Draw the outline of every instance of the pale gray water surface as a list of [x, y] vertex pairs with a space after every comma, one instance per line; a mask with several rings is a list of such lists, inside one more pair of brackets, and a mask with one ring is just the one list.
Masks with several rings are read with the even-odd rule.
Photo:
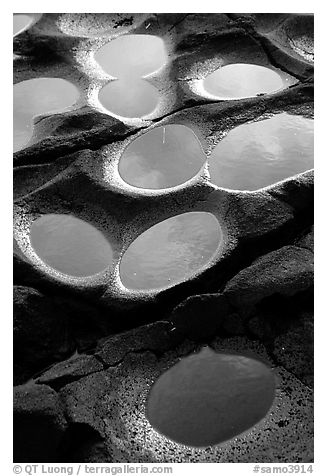
[[217, 220], [212, 214], [204, 212], [189, 212], [172, 217], [155, 225], [144, 232], [129, 246], [122, 259], [120, 267], [120, 273], [122, 284], [127, 288], [137, 290], [147, 290], [167, 287], [188, 278], [208, 264], [215, 255], [222, 239], [222, 234], [220, 226]]
[[33, 133], [33, 118], [39, 115], [60, 112], [64, 110], [75, 103], [79, 96], [79, 91], [71, 82], [58, 78], [35, 78], [37, 79], [26, 80], [14, 85], [13, 92], [13, 103], [14, 109], [13, 113], [14, 143], [14, 150], [15, 152], [24, 148], [31, 140]]
[[58, 214], [49, 214], [42, 216], [32, 223], [30, 237], [32, 246], [39, 257], [43, 261], [48, 265], [58, 271], [67, 275], [78, 277], [90, 276], [100, 272], [107, 268], [112, 264], [113, 256], [112, 248], [105, 236], [99, 230], [89, 223], [70, 215]]
[[246, 64], [241, 63], [237, 64], [230, 64], [222, 67], [207, 76], [203, 82], [203, 87], [207, 92], [216, 97], [222, 99], [238, 99], [250, 97], [262, 94], [275, 92], [287, 86], [288, 78], [285, 79], [286, 86], [281, 76], [275, 71], [266, 67], [252, 64]]
[[275, 394], [275, 378], [271, 369], [259, 360], [245, 356], [221, 353], [217, 353], [209, 348], [204, 348], [198, 353], [184, 358], [159, 377], [150, 391], [147, 406], [147, 416], [149, 421], [156, 430], [172, 440], [188, 446], [201, 447], [219, 444], [249, 429], [265, 417], [273, 402]]
[[176, 186], [190, 179], [197, 174], [205, 162], [206, 158], [200, 143], [193, 131], [188, 127], [181, 125], [174, 124], [155, 128], [134, 140], [128, 146], [124, 151], [119, 162], [119, 172], [124, 181], [136, 187], [152, 189], [161, 189]]
[[15, 36], [27, 29], [31, 24], [33, 22], [33, 18], [30, 15], [26, 14], [14, 14], [13, 17], [13, 36]]
[[153, 112], [156, 108], [160, 98], [158, 90], [155, 87], [145, 80], [133, 77], [125, 77], [125, 78], [113, 81], [105, 85], [99, 92], [99, 101], [108, 112], [118, 116], [129, 118], [134, 118], [146, 116]]
[[124, 35], [104, 45], [94, 55], [96, 61], [98, 62], [105, 72], [118, 79], [105, 85], [99, 92], [99, 101], [109, 113], [128, 118], [134, 118], [147, 116], [155, 110], [160, 98], [158, 90], [152, 85], [142, 78], [156, 71], [167, 62], [167, 56], [164, 43], [160, 38], [150, 35]]
[[219, 142], [209, 158], [209, 170], [212, 182], [217, 185], [228, 189], [245, 190], [252, 191], [272, 184], [297, 174], [313, 168], [314, 164], [314, 120], [285, 113], [280, 113], [268, 119], [242, 125], [231, 130], [224, 139]]
[[99, 63], [103, 70], [112, 76], [117, 78], [130, 77], [143, 77], [156, 71], [167, 62], [167, 55], [164, 43], [160, 38], [152, 35], [124, 35], [111, 41], [99, 49], [94, 56], [95, 60]]

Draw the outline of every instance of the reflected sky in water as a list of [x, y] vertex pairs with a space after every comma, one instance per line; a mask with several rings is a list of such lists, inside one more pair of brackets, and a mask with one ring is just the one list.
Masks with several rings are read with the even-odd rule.
[[141, 78], [154, 72], [166, 63], [167, 57], [164, 42], [158, 37], [151, 35], [125, 35], [111, 41], [102, 47], [95, 53], [94, 58], [100, 65], [105, 72], [117, 78], [130, 77], [137, 77]]
[[167, 55], [163, 41], [159, 37], [148, 35], [125, 35], [114, 40], [105, 45], [96, 52], [94, 56], [96, 60], [105, 71], [112, 76], [119, 79], [106, 85], [102, 88], [99, 94], [99, 100], [106, 110], [109, 112], [122, 117], [134, 118], [146, 116], [154, 111], [159, 101], [159, 92], [155, 87], [141, 77], [152, 74], [167, 62]]
[[15, 152], [25, 147], [29, 142], [33, 134], [33, 118], [38, 115], [59, 112], [74, 104], [77, 100], [79, 96], [79, 91], [73, 84], [65, 80], [58, 78], [38, 78], [21, 82], [14, 85], [13, 92], [13, 107], [14, 147]]
[[158, 189], [176, 186], [190, 179], [199, 172], [206, 159], [200, 143], [193, 131], [188, 127], [181, 125], [169, 125], [155, 128], [131, 142], [124, 151], [120, 160], [119, 167], [119, 172], [121, 176], [127, 183], [140, 188]]
[[257, 65], [239, 63], [241, 64], [232, 64], [224, 66], [207, 76], [203, 82], [203, 88], [209, 93], [217, 98], [226, 99], [237, 99], [255, 96], [258, 94], [270, 93], [283, 88], [284, 84], [282, 78], [277, 72], [265, 67]]
[[170, 218], [154, 226], [143, 233], [132, 243], [123, 256], [120, 267], [121, 281], [126, 288], [138, 290], [154, 289], [169, 286], [175, 283], [182, 281], [204, 267], [214, 257], [222, 238], [221, 230], [217, 220], [212, 214], [203, 212], [190, 212]]
[[90, 276], [100, 272], [109, 267], [112, 262], [113, 256], [112, 249], [108, 241], [100, 231], [89, 223], [70, 215], [56, 214], [48, 214], [39, 218], [32, 224], [30, 236], [32, 246], [39, 257], [47, 264], [58, 271], [67, 275], [78, 277]]
[[256, 190], [310, 169], [314, 167], [314, 120], [283, 113], [261, 121], [242, 125], [230, 131], [224, 139], [217, 145], [209, 159], [209, 170], [212, 182], [221, 187], [242, 190]]
[[27, 29], [30, 24], [32, 23], [33, 19], [30, 15], [26, 14], [14, 14], [13, 17], [13, 35], [15, 36]]
[[229, 439], [252, 427], [266, 415], [272, 405], [275, 394], [275, 380], [272, 371], [260, 361], [245, 356], [217, 353], [209, 348], [204, 348], [201, 352], [184, 358], [159, 377], [150, 391], [147, 408], [147, 417], [154, 428], [167, 437], [177, 442], [190, 446], [203, 447], [220, 443]]
[[104, 86], [99, 93], [99, 100], [106, 110], [118, 116], [133, 118], [146, 116], [154, 111], [159, 101], [159, 92], [155, 87], [146, 81], [138, 78], [129, 77], [111, 82]]

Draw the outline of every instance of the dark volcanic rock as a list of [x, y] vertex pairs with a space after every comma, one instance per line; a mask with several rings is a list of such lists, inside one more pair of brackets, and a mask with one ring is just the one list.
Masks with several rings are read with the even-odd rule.
[[127, 353], [132, 352], [151, 351], [157, 353], [161, 353], [176, 346], [184, 337], [177, 333], [171, 323], [158, 321], [126, 332], [108, 337], [99, 341], [95, 356], [101, 359], [106, 365], [110, 366], [115, 365], [123, 359]]
[[274, 342], [273, 354], [280, 364], [303, 382], [310, 387], [313, 387], [314, 360], [314, 329], [313, 314], [306, 312], [301, 315], [300, 318], [293, 322], [287, 331], [276, 338]]
[[14, 200], [15, 200], [34, 191], [38, 188], [43, 186], [66, 168], [75, 160], [76, 156], [73, 154], [71, 155], [62, 157], [62, 158], [55, 161], [55, 163], [49, 164], [26, 166], [14, 168], [14, 175], [13, 179], [14, 189]]
[[236, 233], [242, 242], [248, 241], [271, 240], [277, 235], [282, 235], [289, 231], [294, 225], [294, 220], [293, 211], [290, 206], [280, 201], [273, 198], [267, 193], [263, 191], [259, 191], [252, 194], [241, 194], [233, 193], [228, 196], [229, 206], [225, 220], [230, 222], [230, 226], [238, 228]]
[[78, 463], [82, 462], [95, 463], [105, 463], [112, 462], [111, 456], [105, 441], [98, 432], [88, 425], [78, 423], [74, 423], [69, 425], [62, 442], [60, 453], [60, 461], [68, 463]]
[[311, 224], [313, 223], [314, 184], [314, 172], [312, 170], [302, 174], [295, 178], [283, 182], [269, 189], [269, 193], [274, 197], [290, 205], [294, 210], [295, 215], [300, 222]]
[[53, 301], [34, 289], [20, 286], [14, 287], [14, 383], [18, 384], [22, 383], [32, 376], [33, 374], [51, 363], [66, 357], [74, 351], [74, 346], [65, 316], [60, 313], [57, 308], [53, 305]]
[[312, 226], [310, 231], [304, 236], [296, 242], [296, 246], [306, 248], [311, 251], [314, 252], [314, 227]]
[[13, 426], [14, 434], [14, 462], [58, 462], [58, 448], [67, 425], [60, 400], [55, 391], [44, 385], [25, 385], [14, 388], [14, 422]]
[[42, 278], [39, 273], [37, 269], [28, 261], [23, 258], [20, 253], [14, 251], [13, 258], [13, 266], [14, 280], [14, 284], [25, 284], [26, 280], [30, 285], [42, 282]]
[[176, 307], [172, 312], [171, 319], [178, 332], [180, 332], [185, 336], [197, 342], [208, 341], [216, 335], [219, 328], [230, 310], [230, 305], [224, 296], [220, 294], [204, 294], [189, 297]]
[[222, 330], [229, 336], [234, 336], [243, 335], [245, 332], [245, 328], [243, 320], [243, 318], [240, 314], [236, 313], [232, 313], [227, 315], [226, 315], [222, 323]]
[[251, 334], [262, 341], [272, 351], [275, 339], [291, 332], [294, 328], [298, 326], [304, 313], [312, 314], [313, 310], [313, 287], [303, 292], [298, 293], [293, 296], [284, 296], [280, 294], [273, 294], [269, 297], [263, 298], [261, 302], [257, 304], [254, 315], [249, 316], [249, 318], [246, 322], [246, 327]]
[[103, 370], [103, 366], [97, 359], [90, 355], [81, 355], [59, 363], [55, 365], [41, 375], [36, 381], [36, 383], [48, 385], [56, 389], [90, 374]]
[[110, 393], [115, 390], [116, 384], [115, 379], [110, 376], [111, 373], [105, 371], [92, 374], [75, 382], [70, 383], [61, 389], [59, 394], [64, 404], [66, 417], [69, 423], [79, 423], [86, 424], [97, 432], [103, 437], [105, 433], [105, 425], [104, 417], [110, 408]]
[[250, 266], [239, 273], [229, 281], [224, 291], [226, 298], [241, 312], [246, 314], [263, 299], [275, 294], [280, 294], [284, 296], [293, 296], [298, 293], [305, 291], [313, 286], [313, 256], [311, 252], [305, 249], [292, 246], [286, 246], [261, 257]]
[[94, 349], [98, 340], [102, 337], [111, 333], [111, 325], [108, 319], [108, 312], [97, 308], [80, 299], [57, 295], [48, 296], [32, 288], [23, 286], [14, 286], [14, 385], [23, 383], [36, 373], [52, 364], [68, 357], [77, 349], [81, 353]]

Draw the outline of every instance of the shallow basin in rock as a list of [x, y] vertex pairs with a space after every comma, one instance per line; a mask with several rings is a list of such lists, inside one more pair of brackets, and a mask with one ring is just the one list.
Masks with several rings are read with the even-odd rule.
[[127, 288], [135, 290], [149, 290], [167, 287], [191, 277], [205, 267], [215, 256], [222, 240], [222, 232], [218, 221], [212, 214], [204, 212], [190, 212], [175, 216], [153, 226], [142, 234], [129, 246], [122, 259], [120, 267], [120, 273], [122, 284]]
[[249, 429], [266, 416], [273, 402], [275, 394], [275, 378], [271, 369], [261, 361], [246, 356], [234, 354], [218, 353], [207, 347], [202, 349], [199, 353], [184, 358], [159, 377], [150, 390], [147, 405], [147, 416], [149, 421], [156, 430], [170, 439], [187, 446], [204, 447], [218, 444], [232, 438]]
[[167, 62], [167, 55], [164, 43], [160, 38], [152, 35], [124, 35], [111, 41], [102, 47], [95, 53], [94, 58], [100, 65], [105, 72], [116, 78], [129, 77], [143, 77], [156, 71]]
[[136, 187], [152, 189], [160, 189], [177, 186], [190, 179], [196, 175], [206, 161], [206, 157], [199, 141], [197, 137], [191, 129], [182, 125], [173, 124], [155, 128], [131, 142], [124, 151], [119, 162], [119, 172], [124, 181]]
[[109, 113], [126, 118], [134, 118], [146, 116], [153, 112], [156, 108], [160, 98], [158, 90], [151, 84], [145, 80], [132, 77], [126, 77], [124, 78], [113, 81], [105, 85], [99, 92], [99, 100], [102, 105]]
[[71, 215], [57, 214], [48, 214], [42, 216], [33, 222], [31, 228], [30, 237], [32, 246], [39, 257], [43, 261], [49, 266], [64, 274], [77, 277], [82, 277], [94, 275], [110, 267], [113, 260], [113, 252], [110, 244], [102, 232], [89, 223]]
[[14, 85], [13, 96], [14, 113], [13, 114], [14, 140], [14, 151], [22, 150], [30, 141], [33, 135], [33, 119], [37, 115], [61, 112], [76, 102], [79, 96], [79, 92], [76, 86], [68, 81], [58, 78], [35, 78], [37, 79], [26, 80]]
[[222, 67], [207, 76], [203, 82], [203, 87], [206, 92], [215, 97], [221, 99], [238, 99], [256, 96], [259, 94], [265, 94], [275, 92], [289, 86], [292, 83], [289, 77], [282, 78], [282, 76], [272, 69], [263, 66], [251, 64], [240, 63], [236, 64], [230, 64]]
[[252, 191], [272, 184], [313, 168], [314, 162], [313, 146], [314, 142], [314, 120], [286, 113], [281, 113], [267, 119], [242, 125], [231, 130], [224, 139], [219, 142], [209, 158], [209, 170], [212, 182], [220, 187], [237, 190], [247, 190]]

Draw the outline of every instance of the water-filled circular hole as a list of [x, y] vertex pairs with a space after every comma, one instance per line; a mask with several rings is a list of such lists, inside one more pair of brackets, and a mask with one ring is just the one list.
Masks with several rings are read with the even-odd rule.
[[112, 76], [119, 78], [126, 77], [142, 77], [150, 74], [156, 71], [167, 62], [167, 55], [164, 43], [160, 38], [150, 35], [125, 35], [111, 41], [98, 50], [94, 56], [95, 60], [99, 63], [103, 70]]
[[239, 99], [277, 91], [284, 87], [284, 83], [281, 77], [277, 72], [265, 67], [257, 65], [240, 63], [238, 64], [231, 64], [224, 66], [210, 74], [203, 80], [203, 88], [210, 94], [221, 99]]
[[219, 444], [247, 430], [264, 418], [272, 405], [275, 393], [275, 379], [272, 370], [261, 361], [241, 355], [217, 353], [209, 348], [204, 348], [200, 353], [184, 358], [159, 377], [150, 390], [147, 405], [147, 416], [149, 421], [156, 430], [175, 442], [190, 446], [201, 447]]
[[112, 113], [118, 116], [129, 118], [134, 118], [146, 116], [153, 112], [156, 108], [160, 98], [158, 90], [152, 85], [145, 80], [131, 77], [127, 77], [122, 79], [116, 80], [105, 85], [99, 92], [99, 101], [109, 113]]
[[33, 118], [38, 115], [59, 112], [74, 104], [77, 100], [79, 96], [79, 91], [73, 84], [68, 81], [58, 78], [38, 78], [24, 81], [14, 85], [13, 94], [13, 103], [14, 107], [13, 116], [14, 138], [14, 151], [20, 150], [28, 144], [33, 134]]
[[143, 233], [129, 246], [122, 259], [120, 267], [120, 273], [122, 284], [127, 288], [137, 290], [147, 290], [163, 288], [182, 281], [190, 277], [203, 268], [213, 259], [221, 243], [223, 233], [217, 220], [212, 214], [204, 212], [190, 212], [175, 216], [155, 225]]
[[217, 145], [209, 159], [209, 171], [212, 182], [221, 187], [238, 190], [255, 190], [272, 184], [297, 174], [313, 168], [314, 162], [313, 146], [314, 142], [314, 123], [312, 119], [282, 113], [264, 120], [239, 126], [229, 132], [225, 138]]
[[174, 124], [155, 128], [131, 142], [122, 154], [119, 164], [119, 172], [124, 181], [136, 187], [152, 189], [159, 189], [177, 186], [190, 179], [198, 173], [206, 160], [206, 157], [202, 149], [200, 142], [192, 130], [185, 126]]
[[26, 14], [14, 14], [13, 17], [13, 36], [15, 36], [21, 33], [27, 29], [31, 24], [33, 22], [33, 18], [30, 15]]
[[37, 254], [47, 265], [64, 274], [77, 277], [84, 277], [96, 274], [106, 269], [112, 264], [113, 258], [113, 252], [111, 246], [106, 238], [100, 231], [90, 224], [71, 215], [57, 214], [48, 214], [40, 217], [32, 223], [30, 234], [31, 244]]

